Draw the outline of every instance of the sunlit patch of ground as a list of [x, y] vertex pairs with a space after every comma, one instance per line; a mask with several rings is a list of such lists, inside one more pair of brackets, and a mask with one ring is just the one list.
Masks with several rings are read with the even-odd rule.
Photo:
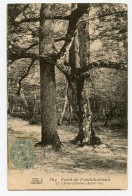
[[[35, 152], [34, 159], [34, 169], [48, 173], [52, 172], [53, 173], [57, 172], [70, 173], [74, 173], [74, 172], [78, 173], [101, 174], [106, 174], [121, 175], [126, 174], [127, 170], [127, 142], [126, 131], [118, 130], [113, 130], [106, 128], [101, 127], [97, 130], [97, 134], [102, 140], [103, 144], [94, 147], [90, 146], [79, 147], [70, 143], [70, 142], [76, 135], [78, 131], [76, 127], [71, 125], [67, 126], [62, 125], [58, 129], [58, 133], [62, 142], [63, 146], [61, 150], [57, 152], [53, 150], [51, 146], [44, 147], [38, 146], [34, 147]], [[41, 135], [41, 127], [37, 125], [30, 125], [28, 122], [21, 119], [8, 116], [8, 138], [23, 137], [33, 138], [34, 144], [40, 141]]]

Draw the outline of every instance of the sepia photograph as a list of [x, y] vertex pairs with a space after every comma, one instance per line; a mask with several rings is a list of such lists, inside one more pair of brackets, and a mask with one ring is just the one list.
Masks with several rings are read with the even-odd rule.
[[123, 3], [34, 3], [7, 4], [7, 9], [7, 140], [8, 172], [8, 190], [98, 190], [107, 189], [126, 190], [128, 186], [128, 95], [128, 9], [127, 4]]

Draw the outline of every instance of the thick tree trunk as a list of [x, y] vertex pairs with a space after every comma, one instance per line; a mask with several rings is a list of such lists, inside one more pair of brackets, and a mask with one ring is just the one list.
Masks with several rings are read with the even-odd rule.
[[[40, 86], [41, 106], [41, 121], [42, 127], [41, 132], [42, 130], [41, 137], [41, 143], [43, 146], [47, 145], [51, 145], [57, 150], [61, 147], [61, 143], [59, 137], [57, 133], [57, 126], [56, 105], [56, 97], [55, 76], [55, 67], [56, 59], [54, 59], [54, 55], [56, 52], [53, 46], [54, 46], [54, 30], [53, 21], [49, 20], [45, 20], [45, 15], [52, 14], [54, 11], [54, 6], [51, 4], [43, 4], [41, 5], [40, 18], [41, 18], [40, 23], [40, 29], [41, 29], [40, 33], [39, 42], [40, 42], [39, 51], [40, 55], [43, 56], [40, 60]], [[49, 56], [50, 54], [50, 56], [49, 60], [45, 61], [44, 59]], [[46, 10], [50, 10], [47, 14]]]
[[44, 146], [49, 144], [55, 146], [53, 147], [59, 148], [61, 145], [59, 138], [59, 137], [56, 130], [57, 126], [56, 107], [56, 95], [55, 90], [56, 92], [55, 81], [55, 75], [54, 64], [50, 62], [45, 62], [41, 60], [40, 61], [40, 75], [41, 93], [41, 121], [42, 125], [41, 142]]

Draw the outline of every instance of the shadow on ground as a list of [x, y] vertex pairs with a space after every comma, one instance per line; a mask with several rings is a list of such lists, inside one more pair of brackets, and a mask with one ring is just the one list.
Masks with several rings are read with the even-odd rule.
[[[67, 126], [62, 125], [58, 129], [58, 133], [63, 144], [62, 149], [58, 152], [54, 151], [51, 146], [44, 147], [44, 148], [40, 146], [34, 147], [34, 169], [42, 170], [48, 173], [52, 172], [53, 173], [57, 172], [70, 173], [82, 173], [86, 172], [90, 174], [111, 174], [115, 175], [126, 174], [127, 170], [127, 141], [126, 130], [120, 130], [101, 127], [97, 130], [97, 134], [104, 143], [99, 146], [92, 147], [90, 146], [79, 147], [68, 142], [75, 137], [78, 131], [77, 127], [71, 125]], [[8, 116], [8, 139], [19, 137], [24, 137], [33, 138], [34, 144], [40, 141], [41, 135], [41, 127], [36, 125], [30, 125], [28, 122], [21, 119]]]

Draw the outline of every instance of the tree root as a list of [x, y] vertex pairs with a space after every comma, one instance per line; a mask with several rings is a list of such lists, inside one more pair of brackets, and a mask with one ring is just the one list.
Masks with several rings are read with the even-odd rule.
[[60, 151], [58, 150], [62, 147], [60, 146], [64, 146], [63, 145], [59, 139], [58, 141], [50, 144], [46, 143], [48, 144], [44, 144], [42, 141], [35, 144], [35, 147], [40, 146], [44, 147], [48, 145], [51, 145], [55, 151]]
[[55, 151], [59, 151], [61, 149], [61, 145], [62, 147], [63, 145], [59, 139], [58, 141], [52, 144], [52, 146]]
[[87, 145], [92, 145], [90, 146], [98, 145], [102, 144], [102, 142], [100, 138], [95, 135], [95, 132], [92, 126], [91, 136], [90, 134], [90, 139], [87, 143]]
[[102, 144], [102, 142], [100, 138], [95, 136], [91, 138], [90, 136], [90, 139], [87, 143], [88, 147], [90, 144], [91, 146], [98, 145]]
[[60, 126], [62, 126], [62, 121], [61, 123], [59, 119], [57, 125]]
[[76, 143], [80, 142], [80, 144], [84, 144], [83, 143], [84, 136], [81, 134], [79, 134], [72, 140], [71, 141], [72, 144], [78, 144]]
[[[98, 145], [102, 144], [102, 142], [100, 138], [95, 135], [95, 132], [93, 128], [92, 128], [90, 137], [88, 141], [89, 142], [85, 142], [84, 138], [85, 140], [85, 138], [83, 134], [79, 134], [72, 140], [70, 142], [75, 145], [78, 144], [79, 147], [84, 147], [82, 146], [89, 145], [87, 146], [92, 145], [90, 146]], [[79, 145], [78, 143], [79, 141]]]
[[35, 144], [35, 147], [39, 146], [43, 146], [44, 148], [44, 144], [41, 142], [39, 142]]

